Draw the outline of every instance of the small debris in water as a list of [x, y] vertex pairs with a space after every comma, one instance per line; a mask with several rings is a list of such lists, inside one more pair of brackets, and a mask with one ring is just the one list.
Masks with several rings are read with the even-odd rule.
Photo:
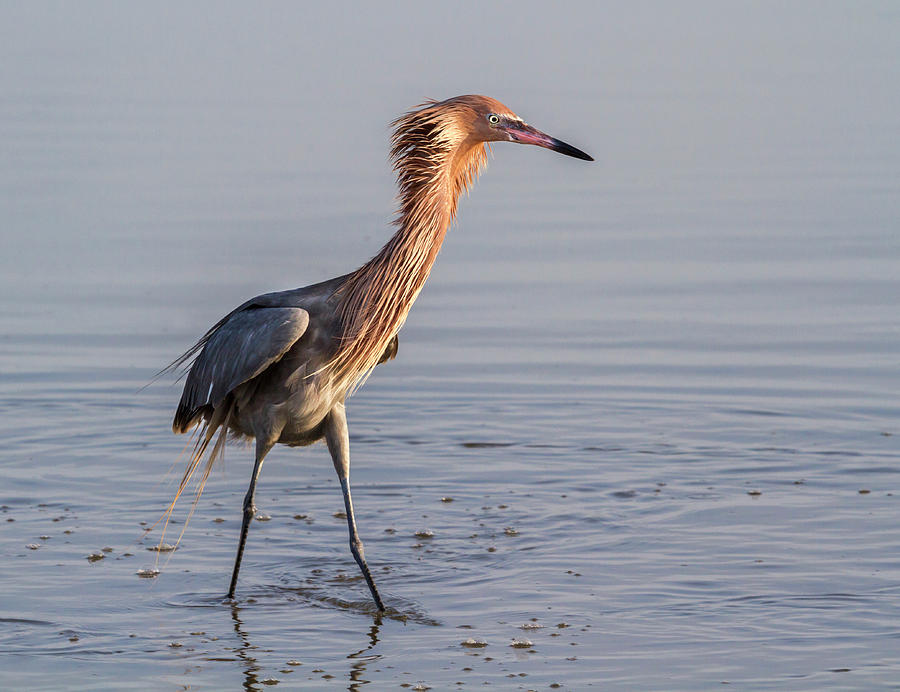
[[752, 490], [747, 492], [748, 496], [756, 497], [761, 496], [762, 492], [757, 490]]
[[504, 530], [504, 534], [508, 536], [515, 536], [519, 535], [519, 531], [512, 527], [505, 527]]
[[396, 529], [394, 528], [388, 528], [384, 530], [385, 533], [390, 534], [394, 534], [396, 533]]
[[151, 551], [160, 552], [170, 552], [175, 550], [176, 546], [171, 544], [163, 543], [148, 547], [147, 550]]
[[871, 491], [868, 489], [861, 489], [857, 492], [860, 494], [869, 494]]
[[529, 648], [533, 646], [533, 643], [529, 639], [525, 638], [515, 638], [511, 640], [511, 641], [509, 646], [515, 648]]
[[98, 551], [93, 553], [92, 553], [87, 556], [87, 560], [90, 562], [95, 562], [103, 559], [106, 557], [104, 553]]
[[425, 539], [429, 539], [434, 537], [434, 532], [429, 529], [422, 529], [415, 532], [415, 536], [419, 538]]
[[488, 547], [487, 550], [489, 552], [496, 552], [496, 547], [492, 546], [490, 547]]
[[454, 498], [446, 496], [440, 498], [440, 501], [444, 503], [449, 503], [454, 501]]
[[258, 513], [255, 517], [256, 521], [260, 521], [264, 522], [269, 521], [273, 518], [269, 515], [264, 513]]
[[79, 641], [79, 637], [76, 635], [73, 635], [67, 639], [71, 642], [75, 642]]
[[461, 646], [469, 648], [483, 648], [488, 646], [487, 640], [481, 639], [469, 638], [460, 642]]
[[159, 570], [155, 568], [146, 568], [140, 569], [135, 574], [141, 578], [156, 578], [159, 574]]
[[27, 548], [31, 550], [38, 550], [41, 546], [35, 543], [31, 543], [26, 545]]

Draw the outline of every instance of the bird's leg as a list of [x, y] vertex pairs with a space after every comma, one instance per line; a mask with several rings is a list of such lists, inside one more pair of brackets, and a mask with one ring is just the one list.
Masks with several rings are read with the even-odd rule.
[[359, 566], [369, 588], [378, 610], [383, 612], [385, 608], [376, 587], [370, 571], [365, 559], [363, 544], [358, 535], [353, 509], [349, 483], [349, 468], [350, 464], [349, 449], [349, 438], [344, 403], [340, 402], [331, 410], [326, 419], [325, 435], [327, 443], [341, 486], [348, 523], [350, 548], [354, 558]]
[[254, 503], [256, 483], [261, 469], [264, 458], [271, 449], [274, 443], [270, 441], [264, 441], [258, 437], [256, 443], [256, 454], [254, 467], [249, 487], [244, 499], [242, 524], [238, 548], [227, 598], [233, 599], [239, 571], [250, 524], [257, 510]]

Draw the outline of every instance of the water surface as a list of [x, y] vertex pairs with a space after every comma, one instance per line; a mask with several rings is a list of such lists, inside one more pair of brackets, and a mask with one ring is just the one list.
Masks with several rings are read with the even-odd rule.
[[[887, 689], [900, 680], [900, 613], [898, 297], [900, 293], [900, 43], [900, 16], [893, 4], [572, 5], [554, 15], [527, 3], [381, 11], [214, 5], [151, 11], [116, 4], [30, 5], [3, 8], [0, 119], [0, 321], [0, 547], [0, 687], [20, 689], [352, 689], [413, 688], [586, 689]], [[185, 441], [168, 430], [180, 389], [171, 379], [140, 389], [226, 311], [256, 293], [308, 284], [348, 271], [367, 259], [390, 234], [392, 183], [386, 162], [388, 120], [422, 99], [465, 92], [495, 95], [534, 124], [596, 156], [593, 165], [527, 147], [496, 146], [495, 159], [469, 199], [402, 334], [398, 359], [380, 368], [349, 404], [355, 503], [369, 561], [390, 611], [378, 618], [347, 547], [340, 491], [325, 448], [275, 449], [267, 458], [256, 501], [266, 520], [253, 524], [235, 604], [224, 603], [252, 456], [249, 448], [229, 447], [175, 553], [157, 556], [158, 531], [144, 537], [172, 496]]]

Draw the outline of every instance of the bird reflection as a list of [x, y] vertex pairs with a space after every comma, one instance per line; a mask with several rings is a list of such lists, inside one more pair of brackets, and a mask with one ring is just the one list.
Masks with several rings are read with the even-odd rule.
[[382, 620], [380, 613], [374, 617], [372, 625], [369, 630], [369, 645], [354, 653], [350, 654], [347, 658], [352, 660], [350, 668], [350, 679], [351, 683], [348, 687], [349, 692], [356, 692], [361, 689], [361, 686], [372, 682], [362, 677], [366, 670], [369, 663], [381, 659], [381, 654], [373, 654], [365, 655], [376, 646], [379, 640], [378, 636]]
[[[242, 689], [248, 692], [262, 692], [266, 685], [261, 681], [262, 667], [253, 654], [258, 649], [251, 642], [240, 617], [240, 607], [233, 603], [230, 608], [234, 631], [237, 636], [239, 643], [234, 649], [235, 654], [242, 664], [244, 677]], [[349, 672], [349, 681], [348, 690], [352, 692], [361, 690], [363, 686], [372, 682], [364, 677], [370, 662], [381, 660], [381, 655], [368, 653], [379, 643], [379, 635], [382, 622], [381, 613], [374, 615], [372, 623], [368, 630], [368, 644], [363, 648], [347, 655], [347, 659], [351, 661]]]
[[250, 643], [249, 637], [242, 628], [243, 624], [239, 616], [240, 609], [237, 605], [231, 604], [231, 614], [235, 632], [240, 642], [239, 646], [235, 648], [235, 653], [242, 662], [244, 670], [244, 680], [242, 688], [249, 692], [261, 692], [262, 688], [258, 676], [262, 668], [250, 652], [255, 651], [256, 647]]

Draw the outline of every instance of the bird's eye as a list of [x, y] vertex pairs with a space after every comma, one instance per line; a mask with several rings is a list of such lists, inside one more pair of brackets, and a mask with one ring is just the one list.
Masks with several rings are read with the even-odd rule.
[[500, 120], [499, 115], [495, 114], [492, 113], [488, 115], [488, 121], [491, 125], [495, 125], [499, 124]]

